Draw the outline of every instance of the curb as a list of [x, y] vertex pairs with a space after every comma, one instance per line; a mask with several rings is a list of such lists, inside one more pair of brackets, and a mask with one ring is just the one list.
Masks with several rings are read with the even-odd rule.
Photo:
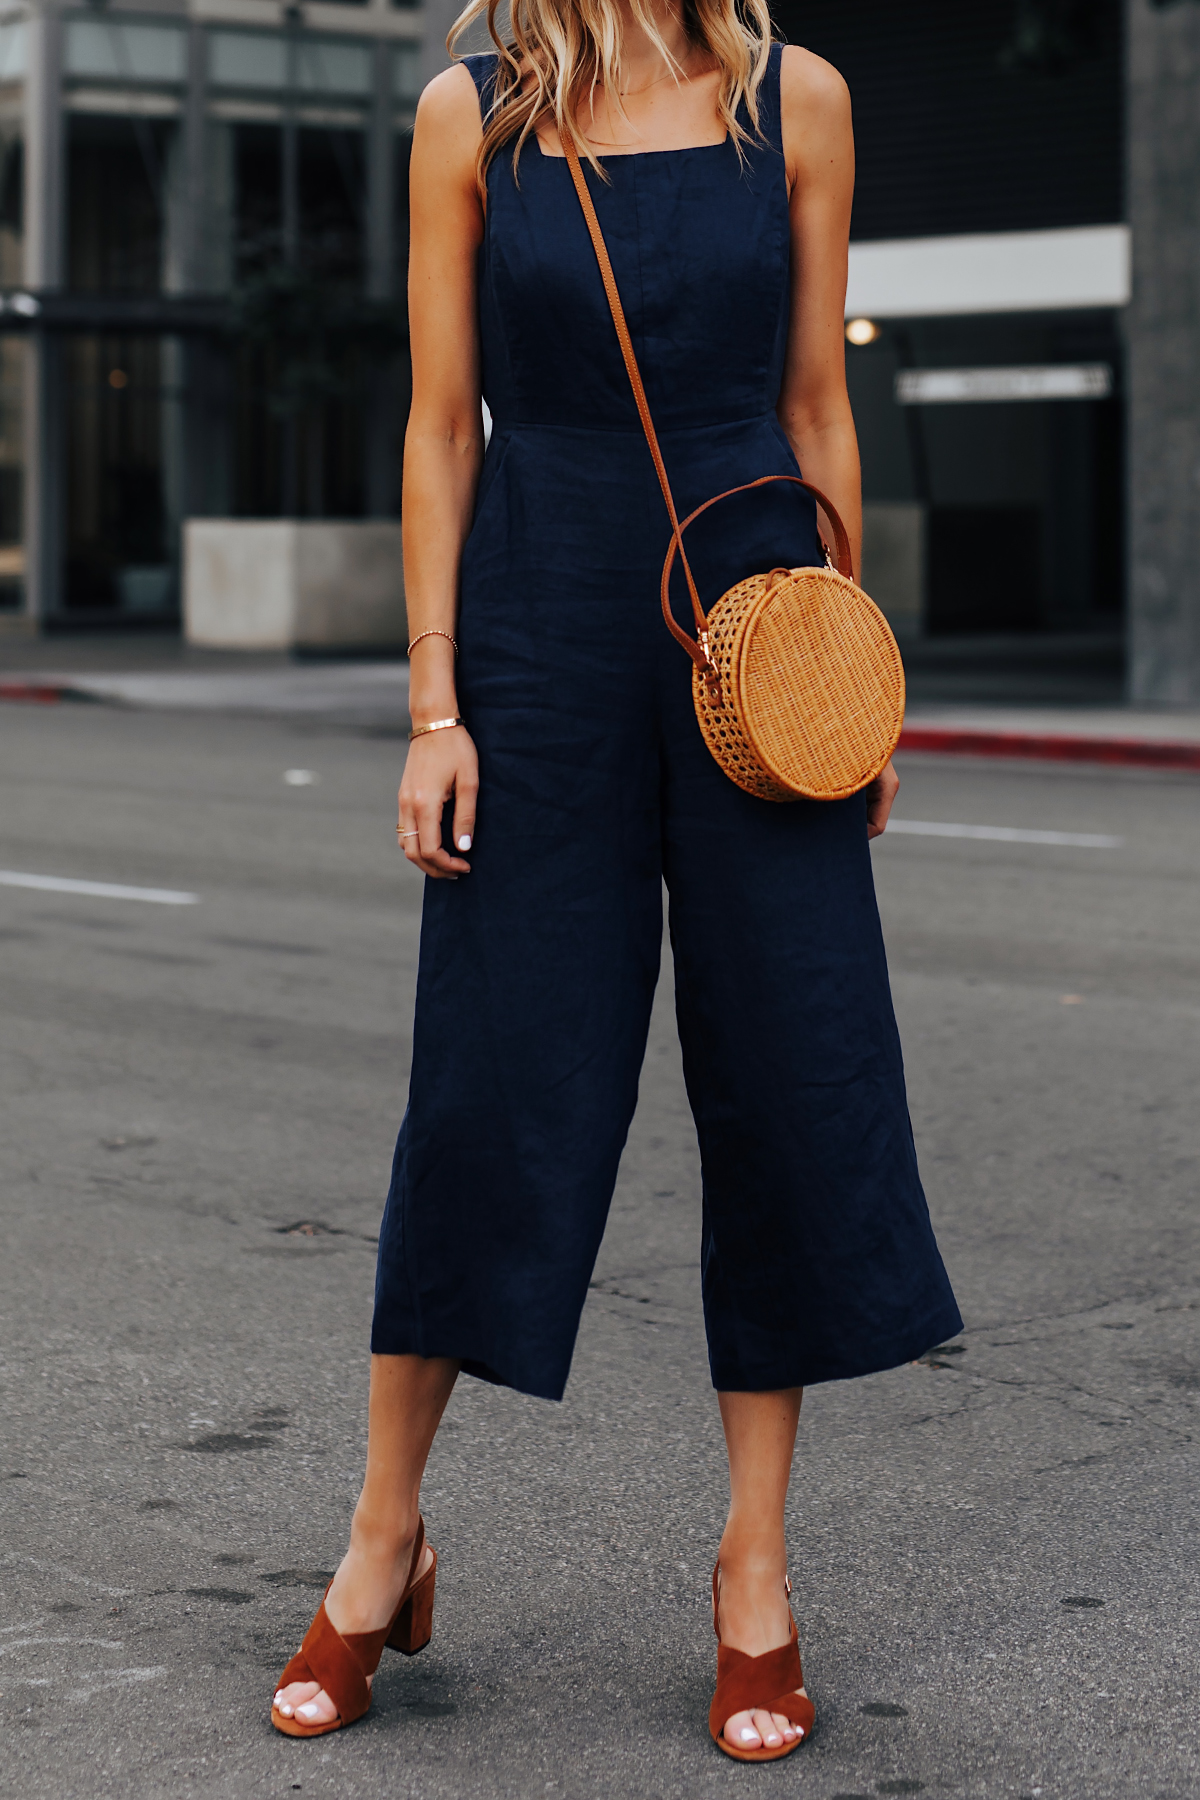
[[899, 751], [1052, 761], [1066, 761], [1200, 771], [1200, 742], [1151, 740], [997, 731], [952, 727], [916, 726], [903, 728], [897, 747]]
[[37, 682], [7, 680], [0, 682], [0, 702], [17, 702], [39, 704], [54, 704], [66, 699], [75, 699], [85, 697], [70, 686]]

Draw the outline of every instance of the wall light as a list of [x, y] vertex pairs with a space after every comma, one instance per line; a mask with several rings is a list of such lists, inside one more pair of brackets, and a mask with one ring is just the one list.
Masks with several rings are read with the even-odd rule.
[[881, 334], [881, 329], [874, 321], [867, 318], [856, 318], [848, 321], [845, 327], [845, 335], [848, 342], [859, 347], [865, 346], [877, 340]]

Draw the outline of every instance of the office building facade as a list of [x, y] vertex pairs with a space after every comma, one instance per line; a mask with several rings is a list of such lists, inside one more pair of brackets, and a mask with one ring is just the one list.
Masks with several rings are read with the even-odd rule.
[[[0, 620], [38, 630], [170, 621], [178, 615], [181, 526], [186, 517], [391, 517], [399, 511], [399, 450], [408, 393], [403, 310], [408, 132], [422, 84], [439, 65], [451, 8], [383, 0], [110, 0], [101, 6], [22, 0], [0, 12]], [[778, 0], [781, 33], [827, 56], [846, 74], [854, 97], [859, 160], [847, 312], [849, 381], [863, 448], [868, 580], [909, 639], [1050, 639], [1124, 664], [1132, 698], [1152, 704], [1200, 702], [1200, 5], [1143, 0], [920, 0]]]

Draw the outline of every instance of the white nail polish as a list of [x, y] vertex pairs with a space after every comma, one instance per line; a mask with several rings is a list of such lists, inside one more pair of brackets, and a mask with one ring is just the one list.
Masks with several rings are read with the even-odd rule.
[[757, 1732], [750, 1728], [743, 1728], [740, 1735], [744, 1742], [748, 1742], [754, 1739], [758, 1736]]
[[462, 851], [468, 851], [471, 847], [472, 840], [470, 834], [464, 834], [458, 840], [458, 848]]
[[318, 1708], [314, 1702], [303, 1704], [299, 1709], [300, 1716], [310, 1719], [316, 1719], [318, 1715]]

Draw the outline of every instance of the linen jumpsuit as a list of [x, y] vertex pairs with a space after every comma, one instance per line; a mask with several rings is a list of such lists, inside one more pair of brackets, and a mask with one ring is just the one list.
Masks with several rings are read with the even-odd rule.
[[[478, 278], [483, 391], [494, 421], [461, 568], [458, 703], [478, 749], [481, 781], [471, 875], [425, 883], [410, 1088], [380, 1238], [372, 1350], [460, 1358], [466, 1371], [535, 1395], [560, 1399], [636, 1096], [659, 963], [665, 878], [684, 1068], [703, 1169], [702, 1284], [712, 1381], [720, 1390], [771, 1390], [878, 1371], [910, 1360], [962, 1327], [920, 1186], [868, 849], [864, 801], [771, 803], [739, 791], [705, 749], [692, 706], [691, 661], [664, 629], [657, 598], [670, 529], [568, 166], [532, 141], [514, 173], [511, 149], [492, 160]], [[769, 472], [799, 472], [776, 415], [788, 326], [790, 232], [779, 110], [780, 48], [773, 46], [749, 143], [608, 157], [605, 182], [587, 169], [681, 517], [711, 495]], [[783, 483], [714, 507], [687, 536], [705, 603], [751, 572], [822, 561], [813, 502]], [[466, 58], [486, 112], [495, 61]], [[676, 615], [691, 624], [682, 587]]]

